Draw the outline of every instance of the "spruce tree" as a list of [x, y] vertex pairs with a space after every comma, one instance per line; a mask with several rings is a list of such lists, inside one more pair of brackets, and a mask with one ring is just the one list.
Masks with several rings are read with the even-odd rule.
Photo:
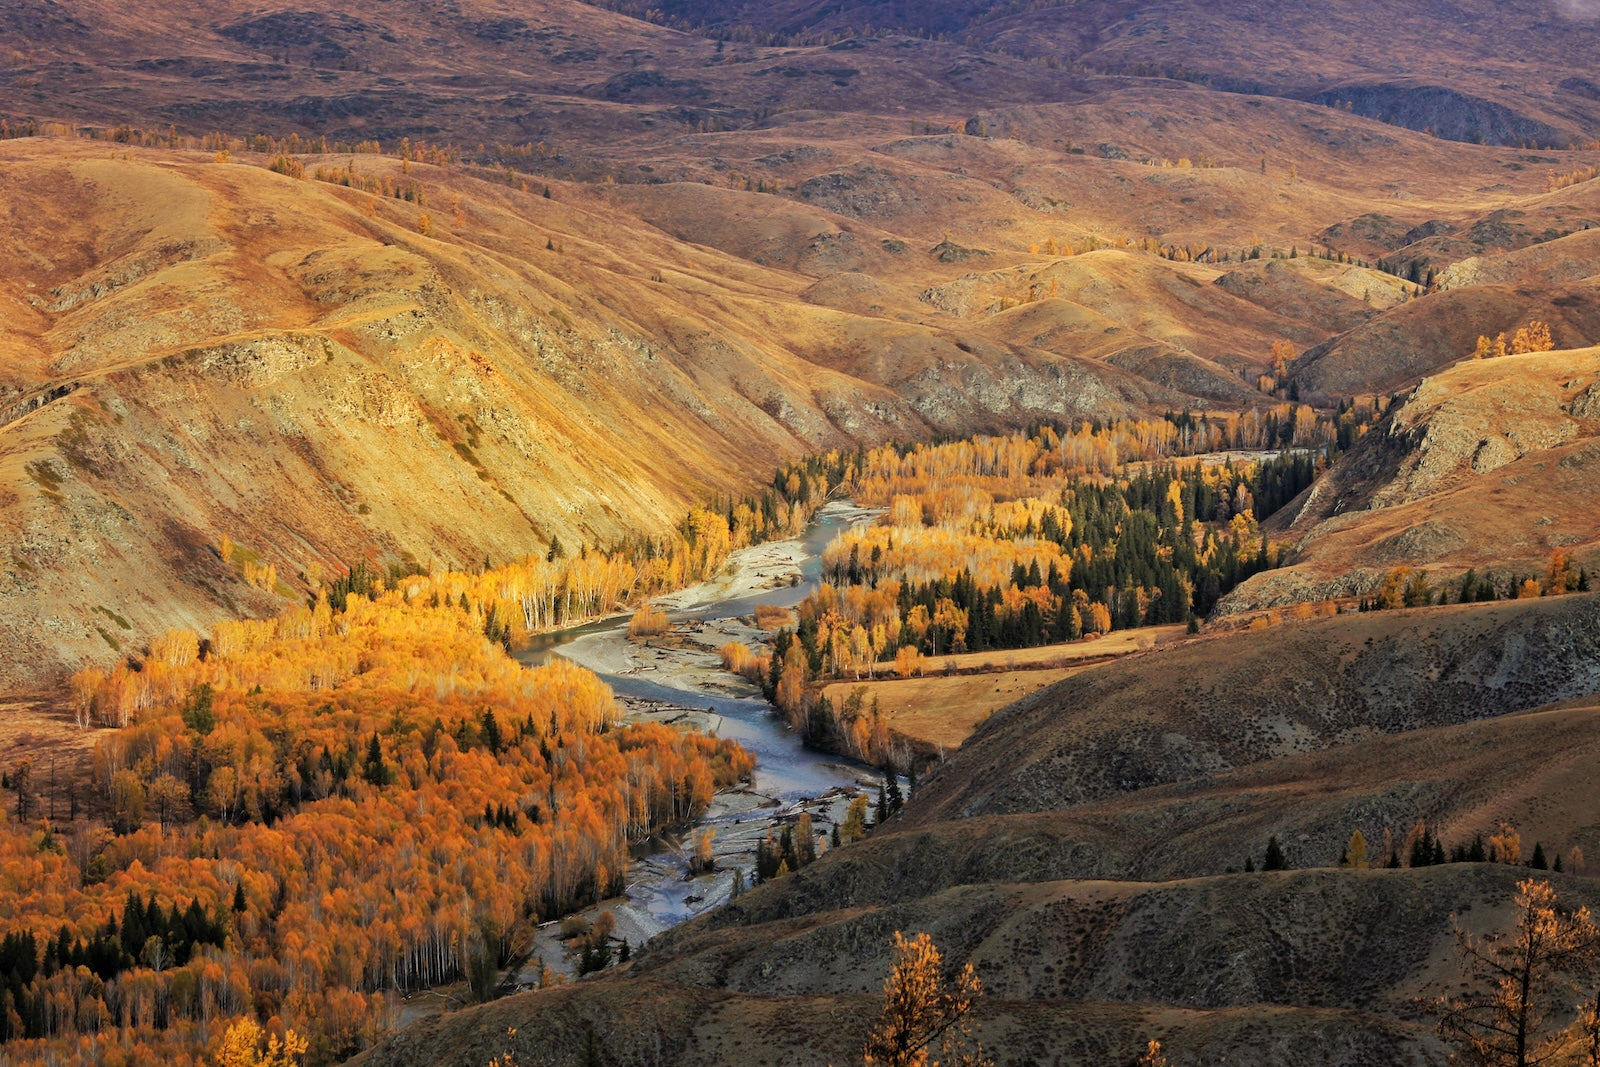
[[382, 786], [388, 783], [389, 779], [388, 769], [384, 761], [379, 734], [375, 731], [371, 737], [364, 763], [363, 775], [366, 781], [375, 786]]
[[605, 1067], [597, 1037], [593, 1029], [586, 1030], [580, 1067]]

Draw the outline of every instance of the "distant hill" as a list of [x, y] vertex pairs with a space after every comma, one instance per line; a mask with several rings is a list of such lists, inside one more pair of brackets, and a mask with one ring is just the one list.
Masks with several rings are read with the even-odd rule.
[[[922, 4], [788, 0], [767, 4], [666, 0], [650, 5], [681, 24], [702, 26], [724, 33], [752, 31], [802, 39], [887, 31], [954, 41], [993, 54], [1024, 57], [1075, 73], [1161, 76], [1232, 91], [1307, 99], [1452, 140], [1509, 145], [1555, 146], [1591, 140], [1600, 108], [1600, 90], [1584, 70], [1600, 36], [1600, 15], [1586, 4], [1538, 0], [1456, 3], [1428, 0], [1398, 9], [1368, 0], [1326, 9], [1248, 2], [1220, 5], [1188, 0], [1132, 5], [1115, 0], [1027, 5], [989, 0], [944, 0]], [[643, 12], [644, 4], [618, 3], [618, 8]]]
[[[206, 548], [225, 533], [276, 565], [291, 594], [300, 571], [365, 557], [458, 563], [663, 529], [688, 503], [755, 484], [776, 461], [820, 448], [1018, 427], [1033, 421], [1267, 406], [1256, 384], [1275, 342], [1294, 346], [1293, 389], [1310, 401], [1407, 388], [1490, 333], [1542, 315], [1565, 346], [1595, 341], [1585, 227], [1596, 223], [1593, 152], [1482, 147], [1430, 136], [1370, 116], [1310, 99], [1378, 75], [1397, 85], [1399, 57], [1424, 29], [1452, 28], [1429, 47], [1454, 86], [1568, 133], [1587, 120], [1578, 61], [1595, 27], [1521, 4], [1384, 12], [1384, 34], [1362, 33], [1364, 6], [1321, 28], [1298, 11], [1256, 21], [1249, 6], [1075, 4], [1026, 10], [984, 5], [662, 8], [662, 23], [562, 0], [529, 8], [476, 0], [441, 11], [406, 0], [358, 9], [4, 2], [6, 126], [54, 134], [3, 142], [3, 278], [16, 298], [0, 348], [0, 439], [4, 444], [4, 628], [23, 652], [0, 670], [8, 684], [41, 684], [86, 661], [118, 659], [167, 626], [272, 610], [282, 600], [240, 583]], [[1485, 39], [1572, 82], [1561, 96], [1489, 86]], [[284, 169], [341, 178], [338, 186], [264, 171], [286, 144]], [[97, 127], [99, 143], [62, 135], [79, 123]], [[153, 576], [136, 594], [117, 584], [128, 573]], [[1249, 66], [1256, 85], [1230, 81], [1229, 64]], [[1442, 291], [1414, 299], [1429, 271]], [[212, 163], [223, 144], [243, 166]]]

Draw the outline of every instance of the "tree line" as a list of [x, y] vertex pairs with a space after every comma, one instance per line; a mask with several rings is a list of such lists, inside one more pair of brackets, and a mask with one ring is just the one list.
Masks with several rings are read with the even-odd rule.
[[1217, 462], [1169, 459], [1118, 464], [1113, 475], [1100, 472], [1098, 457], [1067, 450], [1082, 435], [1099, 447], [1158, 455], [1178, 442], [1182, 424], [1163, 420], [1058, 433], [1054, 430], [901, 449], [886, 447], [864, 453], [847, 488], [857, 502], [887, 509], [876, 524], [843, 532], [823, 551], [824, 584], [797, 607], [797, 624], [779, 631], [764, 654], [742, 646], [724, 649], [724, 664], [754, 679], [810, 743], [881, 763], [887, 756], [887, 726], [868, 709], [830, 704], [814, 692], [822, 680], [892, 671], [907, 676], [943, 655], [1030, 647], [1145, 625], [1194, 622], [1242, 580], [1278, 562], [1257, 525], [1308, 487], [1326, 463], [1326, 453], [1309, 449]]

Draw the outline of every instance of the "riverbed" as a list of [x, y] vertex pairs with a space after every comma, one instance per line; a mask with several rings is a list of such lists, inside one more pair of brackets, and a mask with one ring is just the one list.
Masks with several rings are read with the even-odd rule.
[[[587, 918], [608, 909], [617, 919], [615, 934], [635, 948], [658, 932], [726, 902], [738, 871], [747, 885], [753, 881], [756, 845], [768, 832], [809, 812], [818, 832], [826, 834], [859, 790], [875, 797], [880, 773], [853, 760], [807, 749], [750, 682], [721, 670], [720, 647], [728, 641], [742, 641], [755, 648], [765, 635], [753, 625], [756, 605], [793, 606], [818, 587], [823, 549], [842, 528], [871, 520], [878, 512], [835, 501], [822, 508], [802, 538], [753, 546], [734, 553], [717, 579], [653, 600], [654, 607], [667, 612], [673, 628], [659, 640], [637, 641], [627, 637], [627, 617], [605, 620], [541, 638], [517, 657], [532, 666], [556, 654], [593, 671], [611, 686], [630, 721], [665, 721], [740, 742], [757, 760], [749, 783], [717, 794], [709, 810], [686, 835], [653, 839], [629, 867], [626, 894], [585, 911]], [[575, 969], [565, 958], [555, 922], [539, 930], [537, 955], [520, 977], [524, 982], [535, 979], [541, 963], [567, 976]], [[711, 829], [716, 871], [691, 879], [686, 877], [696, 830]]]

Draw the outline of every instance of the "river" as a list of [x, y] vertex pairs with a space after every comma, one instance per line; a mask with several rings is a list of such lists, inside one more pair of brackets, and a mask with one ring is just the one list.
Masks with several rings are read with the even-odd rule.
[[[604, 620], [538, 638], [517, 657], [534, 666], [557, 654], [593, 671], [609, 684], [631, 718], [684, 723], [741, 744], [756, 757], [756, 769], [748, 785], [719, 793], [696, 827], [713, 829], [716, 873], [687, 880], [689, 837], [653, 839], [654, 849], [642, 849], [629, 870], [625, 897], [605, 902], [588, 913], [609, 909], [617, 919], [617, 935], [635, 946], [656, 933], [727, 901], [736, 869], [752, 882], [756, 844], [771, 828], [809, 811], [819, 832], [826, 832], [857, 790], [874, 791], [880, 772], [856, 761], [807, 749], [751, 684], [722, 671], [717, 650], [725, 639], [753, 642], [759, 634], [745, 620], [759, 604], [793, 607], [820, 583], [822, 550], [843, 527], [868, 520], [877, 513], [836, 502], [823, 508], [798, 541], [756, 546], [736, 553], [725, 576], [707, 585], [656, 599], [673, 624], [673, 640], [643, 644], [627, 639], [627, 618]], [[541, 928], [538, 951], [545, 964], [565, 972], [553, 923]]]

